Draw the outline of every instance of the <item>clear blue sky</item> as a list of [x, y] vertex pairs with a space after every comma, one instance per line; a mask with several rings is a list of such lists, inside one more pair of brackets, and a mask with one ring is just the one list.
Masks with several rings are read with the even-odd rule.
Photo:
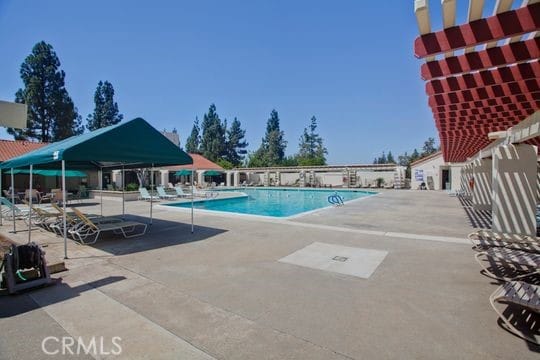
[[93, 95], [98, 80], [108, 80], [113, 84], [120, 110], [126, 120], [141, 116], [159, 129], [177, 127], [184, 145], [196, 115], [202, 117], [210, 103], [215, 103], [220, 117], [232, 120], [236, 115], [246, 130], [251, 151], [259, 146], [270, 111], [277, 108], [289, 144], [287, 154], [296, 153], [299, 137], [313, 114], [317, 117], [321, 134], [329, 151], [328, 162], [337, 164], [370, 162], [383, 151], [391, 150], [396, 155], [422, 145], [425, 139], [437, 134], [419, 73], [420, 61], [413, 57], [413, 42], [418, 33], [411, 0], [369, 1], [275, 1], [255, 0], [233, 1], [125, 1], [28, 1], [0, 0], [0, 99], [13, 100], [15, 91], [22, 85], [19, 75], [20, 66], [36, 42], [43, 40], [53, 45], [66, 74], [66, 86], [84, 120], [93, 108]]

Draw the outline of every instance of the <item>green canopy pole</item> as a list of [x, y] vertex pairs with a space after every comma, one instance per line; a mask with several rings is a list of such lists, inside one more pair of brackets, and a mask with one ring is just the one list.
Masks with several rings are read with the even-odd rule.
[[151, 171], [151, 184], [150, 203], [150, 225], [152, 225], [153, 221], [153, 212], [152, 214], [153, 206], [153, 199], [154, 177], [154, 172], [153, 174], [154, 168], [154, 164], [152, 164]]
[[122, 164], [122, 219], [125, 219], [125, 171], [124, 164]]
[[33, 179], [33, 166], [31, 163], [30, 167], [29, 178], [29, 202], [28, 223], [28, 243], [32, 242], [31, 241], [32, 220], [32, 210], [33, 196], [32, 192], [33, 184], [32, 185]]
[[62, 195], [63, 201], [62, 199], [63, 211], [63, 226], [64, 248], [64, 259], [68, 259], [67, 250], [67, 229], [66, 208], [67, 196], [66, 191], [65, 170], [65, 160], [62, 160]]
[[98, 173], [99, 173], [99, 179], [98, 183], [100, 190], [100, 215], [103, 216], [103, 177], [102, 169], [101, 167]]
[[194, 194], [193, 185], [194, 167], [192, 163], [191, 178], [192, 178], [191, 185], [191, 232], [193, 235], [194, 231], [194, 211], [193, 204], [194, 206], [193, 196]]
[[11, 194], [12, 208], [13, 228], [13, 233], [16, 233], [16, 229], [15, 212], [15, 197], [14, 178], [14, 170], [15, 169], [11, 168]]

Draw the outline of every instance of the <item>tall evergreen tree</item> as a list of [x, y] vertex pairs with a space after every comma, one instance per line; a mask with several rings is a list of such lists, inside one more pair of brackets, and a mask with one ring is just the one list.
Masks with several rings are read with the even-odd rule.
[[111, 83], [107, 81], [103, 82], [99, 80], [94, 96], [95, 107], [94, 112], [87, 117], [87, 128], [91, 131], [101, 128], [119, 123], [123, 119], [123, 115], [119, 113], [118, 105], [114, 100], [114, 89]]
[[424, 143], [424, 145], [422, 149], [422, 153], [421, 155], [422, 157], [430, 155], [438, 151], [438, 149], [435, 145], [435, 139], [431, 137], [429, 137]]
[[410, 157], [410, 162], [413, 162], [417, 160], [422, 157], [416, 148], [415, 148], [412, 153]]
[[196, 117], [190, 136], [187, 138], [186, 143], [186, 151], [189, 153], [199, 153], [200, 151], [199, 147], [200, 145], [200, 130], [198, 117]]
[[265, 136], [262, 140], [261, 148], [255, 152], [254, 156], [257, 160], [256, 161], [261, 163], [265, 166], [276, 166], [281, 164], [285, 157], [285, 150], [287, 143], [284, 139], [284, 133], [280, 128], [280, 121], [278, 113], [274, 108], [271, 112], [269, 120], [268, 118]]
[[326, 158], [325, 156], [328, 152], [324, 146], [322, 137], [315, 132], [317, 127], [317, 121], [315, 116], [312, 116], [309, 128], [305, 128], [299, 144], [299, 152], [297, 156], [298, 163], [305, 166], [312, 165], [326, 165]]
[[387, 158], [384, 151], [383, 151], [382, 155], [378, 159], [377, 163], [380, 164], [386, 164], [387, 162]]
[[81, 116], [78, 114], [73, 102], [66, 91], [64, 89], [61, 93], [62, 101], [58, 104], [56, 118], [57, 119], [54, 123], [52, 132], [53, 136], [53, 141], [58, 141], [74, 135], [79, 135], [83, 133], [84, 129]]
[[395, 160], [393, 156], [391, 151], [389, 151], [386, 157], [386, 163], [393, 164], [395, 164]]
[[230, 129], [227, 130], [226, 151], [225, 159], [231, 163], [236, 166], [240, 165], [242, 161], [247, 153], [246, 146], [247, 148], [248, 144], [245, 140], [245, 130], [242, 129], [240, 121], [235, 117], [231, 125]]
[[8, 132], [17, 139], [34, 139], [44, 142], [58, 141], [68, 137], [82, 133], [84, 129], [81, 125], [81, 120], [77, 110], [65, 87], [65, 73], [60, 68], [60, 62], [51, 45], [41, 41], [34, 46], [31, 53], [21, 65], [20, 74], [24, 84], [24, 89], [20, 89], [16, 92], [15, 101], [19, 103], [25, 103], [28, 107], [28, 127], [24, 129], [17, 129], [9, 128]]
[[398, 164], [401, 166], [405, 166], [405, 167], [409, 166], [410, 162], [410, 157], [406, 151], [403, 155], [398, 156]]
[[202, 136], [201, 137], [200, 150], [205, 157], [212, 161], [216, 161], [224, 155], [225, 155], [226, 133], [226, 124], [222, 123], [217, 113], [215, 104], [211, 104], [209, 108], [208, 113], [204, 115], [201, 127]]

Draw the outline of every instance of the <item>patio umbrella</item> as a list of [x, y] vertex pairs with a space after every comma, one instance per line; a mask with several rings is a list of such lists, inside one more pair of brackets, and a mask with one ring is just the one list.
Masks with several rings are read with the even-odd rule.
[[205, 176], [218, 176], [222, 174], [222, 172], [220, 171], [213, 170], [209, 170], [204, 173]]
[[178, 171], [174, 174], [177, 176], [188, 176], [192, 174], [192, 171], [187, 169], [183, 169]]

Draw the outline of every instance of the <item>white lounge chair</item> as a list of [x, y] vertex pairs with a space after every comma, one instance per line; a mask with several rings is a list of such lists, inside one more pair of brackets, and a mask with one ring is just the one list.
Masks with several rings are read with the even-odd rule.
[[515, 234], [507, 233], [496, 232], [488, 229], [480, 229], [473, 232], [468, 235], [469, 239], [474, 238], [480, 238], [511, 242], [539, 241], [536, 237], [532, 237], [528, 235]]
[[172, 200], [177, 198], [177, 196], [173, 195], [171, 195], [167, 194], [162, 186], [161, 186], [156, 187], [156, 188], [159, 198], [164, 199]]
[[[48, 225], [48, 228], [59, 235], [62, 235], [64, 227], [63, 220], [63, 216], [64, 212], [63, 208], [54, 203], [53, 202], [52, 207], [58, 214], [58, 217], [56, 221]], [[83, 224], [83, 219], [78, 216], [75, 212], [66, 212], [66, 225], [68, 229], [68, 235], [70, 229], [75, 229]], [[95, 223], [104, 223], [119, 222], [123, 221], [122, 219], [115, 217], [102, 216], [93, 214], [85, 214], [86, 217]]]
[[143, 187], [142, 187], [138, 189], [140, 193], [139, 200], [151, 201], [149, 200], [158, 201], [159, 201], [159, 197], [157, 196], [150, 195], [147, 189]]
[[520, 337], [535, 344], [540, 345], [540, 342], [535, 338], [525, 334], [514, 326], [510, 318], [498, 309], [497, 305], [501, 303], [504, 304], [513, 304], [529, 310], [536, 313], [540, 313], [540, 286], [526, 283], [521, 281], [510, 281], [500, 286], [490, 297], [490, 303], [505, 325], [507, 330]]
[[540, 253], [540, 242], [537, 238], [524, 235], [494, 232], [490, 230], [484, 230], [482, 229], [469, 234], [468, 237], [473, 245], [473, 250], [482, 251], [492, 247], [503, 247], [511, 249]]
[[[526, 277], [540, 273], [540, 254], [500, 247], [494, 247], [482, 252], [476, 253], [475, 258], [488, 276], [496, 279], [508, 281]], [[511, 268], [523, 274], [510, 277], [497, 275], [490, 271], [483, 261], [481, 260], [484, 256], [491, 263], [496, 263], [506, 268]]]
[[[73, 238], [79, 241], [83, 244], [92, 244], [96, 242], [102, 232], [111, 231], [117, 234], [122, 234], [124, 238], [129, 238], [144, 235], [146, 232], [147, 224], [131, 221], [119, 221], [102, 223], [95, 222], [87, 217], [76, 208], [72, 208], [72, 211], [82, 220], [81, 224], [68, 230], [68, 233], [73, 236]], [[94, 239], [89, 242], [84, 241], [89, 237]], [[136, 229], [142, 227], [142, 231], [136, 232]]]
[[61, 215], [62, 214], [56, 211], [52, 212], [44, 208], [37, 207], [33, 209], [33, 210], [36, 215], [33, 218], [32, 222], [36, 225], [43, 227], [47, 230], [54, 231], [51, 226], [57, 223]]
[[30, 209], [28, 207], [14, 204], [11, 201], [4, 197], [0, 197], [0, 200], [3, 206], [2, 211], [2, 216], [12, 220], [13, 216], [17, 219], [28, 217]]
[[173, 189], [175, 189], [177, 196], [177, 197], [186, 198], [187, 198], [191, 197], [191, 194], [187, 193], [185, 193], [181, 187], [176, 187]]

